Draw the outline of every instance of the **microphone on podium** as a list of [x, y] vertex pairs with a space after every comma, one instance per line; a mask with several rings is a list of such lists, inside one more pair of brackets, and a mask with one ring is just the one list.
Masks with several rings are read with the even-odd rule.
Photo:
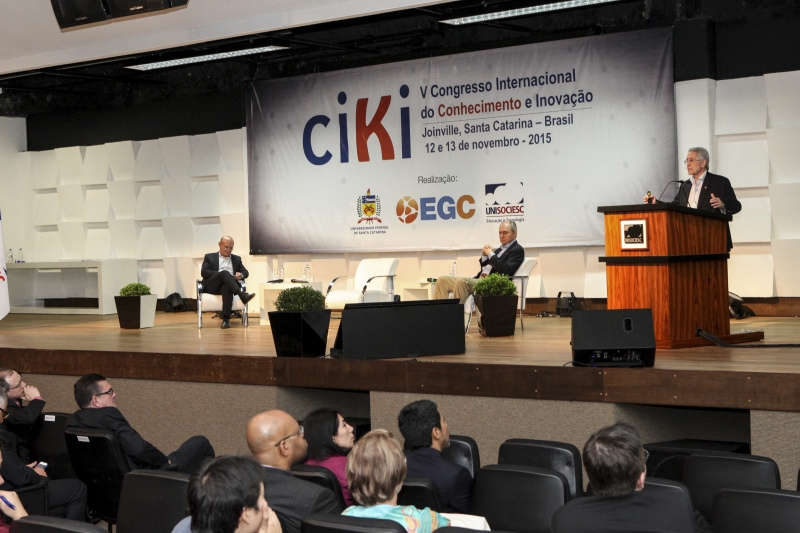
[[[666, 191], [670, 184], [675, 183], [679, 183], [682, 185], [685, 183], [689, 182], [689, 180], [683, 181], [685, 180], [672, 180], [667, 183], [660, 196], [657, 198], [652, 196], [649, 190], [646, 196], [646, 203], [650, 204], [661, 203], [671, 203], [658, 199], [661, 198]], [[688, 204], [688, 196], [687, 198], [687, 206]]]

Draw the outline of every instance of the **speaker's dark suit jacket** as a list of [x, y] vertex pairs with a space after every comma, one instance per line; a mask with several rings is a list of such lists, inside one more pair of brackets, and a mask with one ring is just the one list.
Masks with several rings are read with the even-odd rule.
[[[712, 207], [710, 203], [712, 193], [724, 203], [725, 207], [726, 213], [732, 215], [740, 212], [742, 207], [736, 196], [729, 180], [725, 177], [707, 172], [698, 198], [697, 209], [713, 212], [721, 213], [721, 211]], [[691, 193], [693, 178], [690, 178], [681, 185], [673, 202], [683, 206], [688, 206], [689, 196]], [[729, 252], [733, 246], [729, 227], [727, 227], [727, 243]]]
[[[482, 268], [488, 264], [492, 264], [492, 273], [497, 273], [504, 274], [509, 277], [514, 275], [523, 262], [525, 257], [524, 250], [522, 246], [515, 240], [501, 256], [496, 255], [502, 250], [499, 246], [494, 252], [495, 255], [488, 258], [481, 257], [479, 260]], [[479, 271], [475, 278], [480, 278], [482, 271]]]
[[7, 409], [9, 415], [3, 422], [7, 429], [18, 437], [18, 443], [19, 447], [18, 452], [20, 458], [24, 461], [30, 462], [30, 436], [33, 425], [41, 414], [46, 402], [41, 399], [35, 399], [23, 406], [21, 401], [9, 399]]
[[[206, 280], [219, 271], [219, 252], [215, 252], [211, 253], [205, 254], [201, 269], [201, 277]], [[249, 272], [244, 266], [240, 257], [231, 253], [231, 260], [234, 274], [240, 272], [245, 279], [249, 276]]]
[[131, 426], [117, 407], [104, 407], [102, 408], [88, 408], [77, 411], [70, 416], [67, 422], [67, 428], [72, 429], [90, 428], [110, 430], [115, 433], [132, 469], [141, 469], [148, 468], [157, 469], [167, 464], [168, 460], [167, 456], [150, 443], [141, 437]]
[[264, 466], [264, 475], [265, 498], [280, 520], [283, 533], [299, 533], [302, 520], [315, 513], [340, 514], [342, 511], [332, 491], [307, 481], [295, 478], [291, 473], [280, 469]]
[[425, 476], [432, 480], [438, 491], [442, 512], [469, 513], [470, 498], [473, 481], [472, 477], [467, 469], [442, 457], [442, 453], [434, 448], [427, 447], [410, 450], [404, 450], [407, 462], [407, 474], [413, 476]]

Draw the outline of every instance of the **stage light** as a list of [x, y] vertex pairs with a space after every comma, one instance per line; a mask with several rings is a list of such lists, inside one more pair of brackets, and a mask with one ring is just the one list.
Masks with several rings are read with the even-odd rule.
[[549, 12], [590, 6], [620, 1], [618, 0], [568, 0], [565, 1], [523, 8], [464, 17], [439, 21], [439, 22], [454, 25], [464, 25], [468, 24], [493, 21], [508, 18], [539, 14]]
[[226, 52], [176, 59], [126, 66], [125, 68], [142, 71], [186, 65], [197, 63], [256, 54], [288, 49], [288, 46], [270, 45], [256, 48]]

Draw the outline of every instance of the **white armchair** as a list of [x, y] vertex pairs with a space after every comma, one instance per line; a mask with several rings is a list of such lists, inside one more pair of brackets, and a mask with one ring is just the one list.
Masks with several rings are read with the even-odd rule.
[[538, 262], [537, 258], [526, 258], [522, 264], [511, 278], [517, 284], [518, 290], [519, 300], [520, 322], [521, 328], [524, 332], [523, 311], [525, 307], [525, 297], [530, 274], [531, 272]]
[[[203, 279], [196, 280], [197, 294], [197, 317], [199, 329], [203, 328], [203, 323], [202, 314], [204, 311], [211, 312], [217, 312], [223, 310], [222, 296], [203, 292]], [[248, 313], [248, 305], [242, 303], [238, 295], [233, 295], [232, 310], [241, 312], [242, 318], [242, 322], [245, 327], [249, 326]], [[245, 280], [240, 280], [241, 289], [246, 292], [246, 287]]]
[[[384, 259], [365, 259], [360, 262], [354, 276], [340, 276], [333, 279], [329, 285], [326, 294], [326, 306], [331, 309], [343, 309], [346, 303], [377, 302], [391, 302], [394, 298], [394, 279], [399, 260], [395, 258], [388, 258]], [[340, 279], [354, 277], [353, 289], [332, 290], [335, 282]]]

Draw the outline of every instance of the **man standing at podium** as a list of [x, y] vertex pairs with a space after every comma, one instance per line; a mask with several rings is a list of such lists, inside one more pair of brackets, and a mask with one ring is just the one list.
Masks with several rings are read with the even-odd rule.
[[[741, 204], [737, 199], [730, 182], [727, 178], [709, 172], [709, 153], [705, 148], [699, 147], [689, 148], [685, 163], [691, 178], [682, 183], [672, 203], [690, 207], [702, 210], [732, 215], [741, 211]], [[732, 249], [732, 242], [729, 226], [727, 232], [727, 241], [728, 251]], [[654, 197], [650, 196], [651, 201], [655, 201]], [[649, 201], [647, 196], [644, 201]]]

